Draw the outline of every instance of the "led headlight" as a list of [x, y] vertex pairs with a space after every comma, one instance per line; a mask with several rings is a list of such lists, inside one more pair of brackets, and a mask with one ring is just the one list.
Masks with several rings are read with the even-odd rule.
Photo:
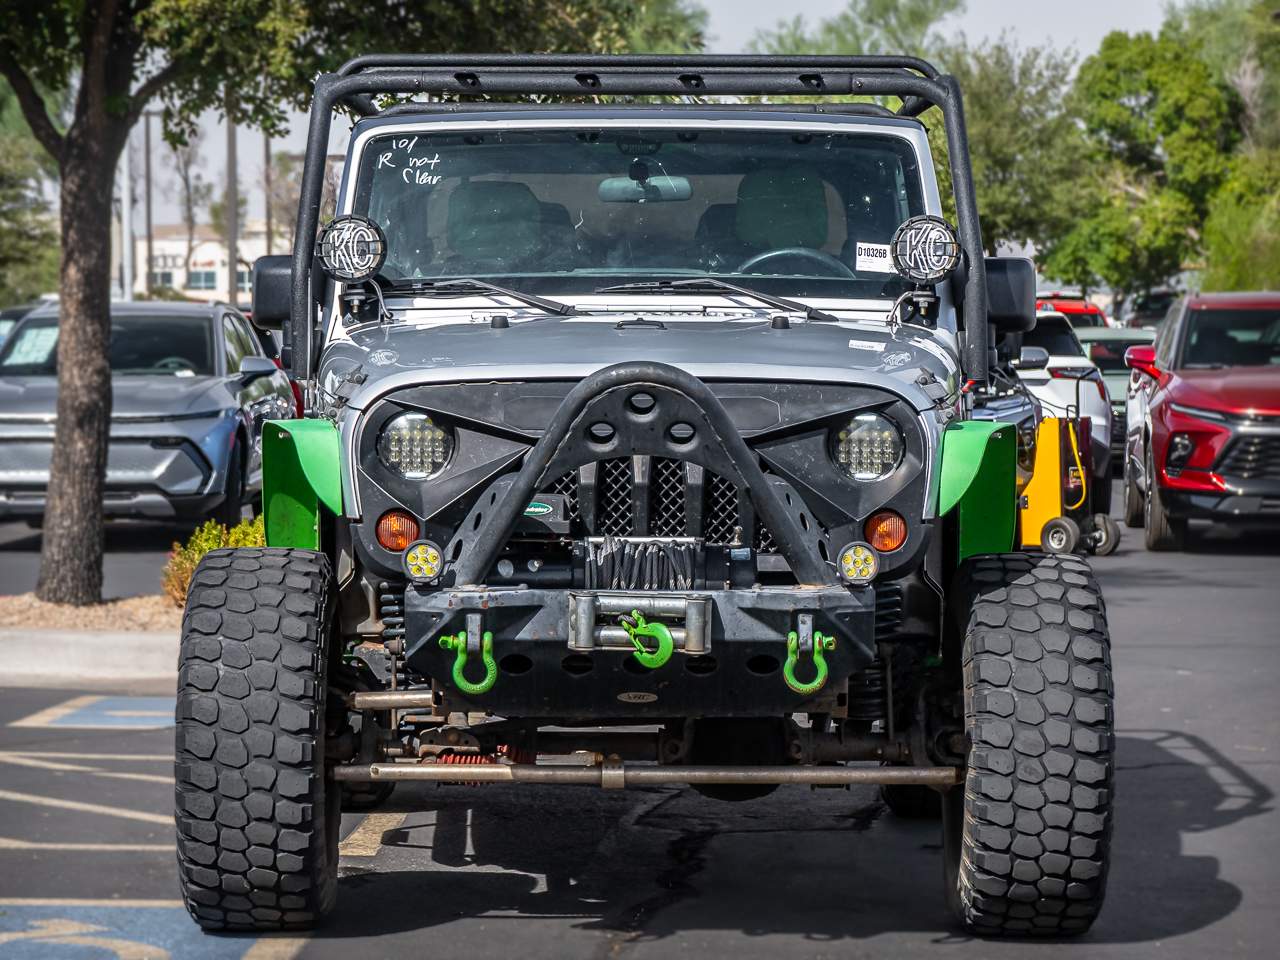
[[436, 425], [430, 417], [423, 413], [409, 412], [393, 417], [383, 428], [377, 439], [378, 457], [384, 465], [407, 479], [426, 479], [441, 473], [452, 455], [454, 440], [451, 430]]
[[879, 480], [891, 473], [903, 459], [904, 441], [900, 430], [889, 418], [877, 413], [864, 413], [856, 416], [832, 433], [831, 454], [837, 465], [853, 479], [863, 481]]
[[872, 581], [878, 570], [878, 556], [875, 550], [863, 542], [853, 542], [840, 551], [837, 564], [839, 574], [847, 583], [864, 584]]
[[408, 546], [402, 557], [404, 570], [412, 581], [430, 583], [438, 578], [443, 568], [443, 556], [439, 547], [430, 541], [420, 540]]

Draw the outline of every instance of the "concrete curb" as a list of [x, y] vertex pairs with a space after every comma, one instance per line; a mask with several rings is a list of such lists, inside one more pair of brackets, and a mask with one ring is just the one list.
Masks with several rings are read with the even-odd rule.
[[104, 632], [11, 628], [0, 629], [0, 685], [61, 683], [78, 680], [140, 681], [161, 679], [176, 681], [179, 639], [177, 632]]

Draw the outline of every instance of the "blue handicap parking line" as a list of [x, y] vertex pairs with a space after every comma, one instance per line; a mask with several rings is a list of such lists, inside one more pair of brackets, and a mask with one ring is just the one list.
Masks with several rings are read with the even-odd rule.
[[157, 905], [124, 902], [115, 906], [100, 902], [38, 901], [29, 905], [0, 900], [0, 955], [9, 960], [96, 960], [115, 957], [126, 960], [240, 960], [255, 946], [256, 936], [206, 935], [195, 925], [182, 906], [165, 901]]
[[174, 697], [101, 697], [50, 719], [47, 725], [54, 727], [107, 728], [154, 728], [174, 725]]

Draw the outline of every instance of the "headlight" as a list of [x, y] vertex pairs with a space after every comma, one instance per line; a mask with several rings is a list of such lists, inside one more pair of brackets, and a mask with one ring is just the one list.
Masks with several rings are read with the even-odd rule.
[[865, 413], [855, 417], [832, 434], [832, 456], [837, 465], [853, 479], [863, 481], [879, 480], [891, 473], [902, 460], [904, 449], [903, 435], [894, 422], [879, 413]]
[[451, 457], [454, 444], [452, 432], [435, 424], [427, 414], [412, 412], [398, 415], [389, 421], [378, 436], [377, 447], [379, 458], [384, 465], [407, 479], [427, 479], [441, 472]]

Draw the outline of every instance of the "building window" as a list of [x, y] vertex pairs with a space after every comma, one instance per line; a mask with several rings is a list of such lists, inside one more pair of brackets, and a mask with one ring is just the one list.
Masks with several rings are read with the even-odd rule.
[[190, 290], [217, 290], [216, 270], [198, 270], [187, 272], [186, 288]]
[[248, 292], [250, 289], [250, 283], [249, 272], [246, 270], [237, 270], [237, 287], [240, 292]]
[[161, 287], [172, 288], [174, 284], [174, 276], [172, 271], [167, 270], [163, 271], [153, 271], [150, 276], [150, 285], [152, 288]]

